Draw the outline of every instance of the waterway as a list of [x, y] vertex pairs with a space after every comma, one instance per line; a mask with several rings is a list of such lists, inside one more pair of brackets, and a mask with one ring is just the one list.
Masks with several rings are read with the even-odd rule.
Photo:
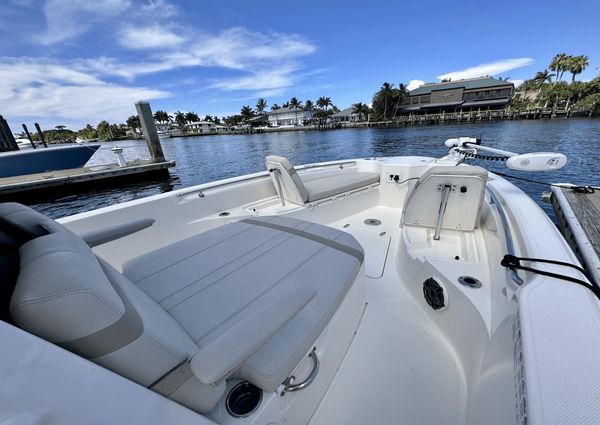
[[[327, 131], [301, 131], [247, 135], [221, 135], [187, 138], [168, 138], [161, 140], [166, 158], [177, 162], [177, 166], [171, 170], [172, 177], [165, 181], [155, 181], [139, 184], [121, 185], [113, 189], [97, 190], [31, 204], [34, 208], [55, 218], [65, 216], [193, 185], [264, 170], [264, 158], [271, 153], [286, 156], [295, 164], [355, 158], [415, 155], [433, 157], [442, 157], [448, 152], [443, 143], [447, 138], [465, 136], [482, 137], [484, 145], [517, 152], [551, 151], [565, 153], [568, 158], [568, 165], [560, 171], [536, 173], [524, 173], [507, 169], [502, 163], [474, 160], [469, 162], [516, 176], [547, 182], [567, 182], [584, 185], [600, 185], [600, 119], [570, 119], [566, 120], [511, 121], [417, 127], [346, 129]], [[126, 160], [150, 158], [144, 141], [105, 142], [87, 165], [116, 162], [110, 149], [116, 145], [123, 147]], [[551, 214], [550, 206], [539, 201], [541, 192], [549, 190], [548, 186], [517, 180], [512, 181], [537, 201], [547, 213]]]

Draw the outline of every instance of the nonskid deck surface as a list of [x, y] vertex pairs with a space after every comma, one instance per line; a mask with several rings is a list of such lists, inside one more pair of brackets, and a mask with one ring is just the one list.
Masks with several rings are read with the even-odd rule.
[[389, 301], [377, 301], [369, 303], [362, 322], [354, 341], [335, 379], [312, 419], [311, 424], [418, 424], [459, 424], [464, 422], [461, 406], [461, 377], [451, 354], [441, 339], [427, 325], [427, 321], [412, 301], [408, 299]]
[[[335, 378], [312, 419], [311, 424], [422, 424], [460, 424], [465, 422], [464, 402], [465, 394], [464, 380], [460, 368], [456, 365], [455, 357], [445, 340], [408, 293], [396, 270], [394, 244], [398, 243], [400, 210], [386, 207], [374, 207], [329, 225], [338, 228], [342, 228], [356, 237], [365, 249], [365, 258], [367, 273], [372, 275], [385, 262], [385, 271], [381, 278], [367, 278], [367, 308], [354, 340]], [[378, 219], [382, 223], [376, 226], [364, 224], [366, 219]], [[381, 249], [389, 243], [389, 250]]]

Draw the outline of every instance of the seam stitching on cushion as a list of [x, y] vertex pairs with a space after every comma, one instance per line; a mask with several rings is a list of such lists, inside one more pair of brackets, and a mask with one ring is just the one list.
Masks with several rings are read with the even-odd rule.
[[[320, 253], [327, 246], [323, 246], [311, 255], [304, 261], [295, 267], [270, 286], [258, 294], [253, 298], [248, 301], [245, 305], [241, 306], [237, 313], [230, 316], [226, 318], [216, 325], [207, 333], [201, 338], [204, 339], [211, 335], [220, 327], [225, 323], [231, 320], [238, 315], [243, 312], [246, 308], [282, 282], [283, 280], [303, 266]], [[196, 341], [198, 340], [195, 338], [193, 339]]]
[[[21, 262], [21, 268], [42, 257], [47, 256], [65, 253], [72, 253], [90, 260], [93, 258], [84, 254], [79, 251], [67, 248], [61, 249], [59, 250], [45, 251], [32, 258], [28, 258], [27, 261]], [[58, 233], [52, 233], [32, 240], [31, 242], [44, 237], [56, 234]], [[21, 246], [26, 246], [29, 242], [25, 244]]]
[[[249, 227], [231, 235], [224, 239], [218, 241], [211, 245], [204, 248], [200, 251], [194, 253], [186, 257], [180, 259], [175, 262], [155, 271], [154, 272], [139, 279], [135, 281], [137, 285], [148, 278], [160, 272], [170, 268], [177, 264], [195, 256], [201, 254], [205, 251], [218, 245], [230, 239], [240, 235], [254, 228], [255, 227]], [[168, 245], [162, 248], [168, 248], [171, 245]], [[195, 236], [203, 235], [201, 233]]]
[[182, 355], [173, 348], [166, 344], [160, 341], [159, 339], [152, 335], [148, 334], [144, 334], [143, 337], [152, 341], [175, 359], [180, 362], [185, 360], [189, 357], [186, 355]]
[[[222, 276], [217, 280], [213, 282], [209, 285], [195, 292], [167, 309], [168, 312], [202, 292], [216, 285], [226, 278], [242, 269], [244, 267], [250, 264], [284, 243], [291, 239], [294, 235], [291, 235], [279, 242], [274, 245], [261, 254], [257, 256], [251, 258], [233, 270]], [[206, 277], [210, 276], [210, 274], [192, 282], [196, 283]], [[282, 232], [275, 237], [283, 235], [287, 235]], [[237, 257], [236, 260], [240, 258], [242, 257]], [[218, 270], [214, 271], [217, 272]]]
[[124, 312], [119, 311], [116, 307], [102, 296], [93, 290], [74, 290], [66, 292], [60, 294], [50, 295], [39, 298], [29, 300], [20, 302], [11, 308], [11, 312], [20, 309], [33, 305], [42, 303], [73, 295], [84, 294], [93, 295], [101, 301], [108, 307], [116, 313], [120, 315], [124, 315]]
[[[164, 302], [168, 299], [204, 279], [210, 276], [219, 271], [223, 268], [230, 265], [241, 258], [247, 255], [252, 253], [252, 251], [262, 247], [282, 235], [284, 233], [280, 232], [275, 235], [264, 242], [258, 245], [252, 249], [234, 258], [217, 269], [210, 272], [194, 280], [187, 284], [183, 287], [159, 300], [157, 302], [162, 304]], [[213, 285], [212, 284], [189, 296], [195, 296], [198, 292], [201, 292]], [[245, 263], [230, 273], [228, 275], [238, 270], [241, 267], [249, 263]], [[285, 242], [286, 238], [285, 240], [277, 244]], [[174, 307], [173, 305], [169, 310]], [[180, 301], [182, 302], [186, 300]]]

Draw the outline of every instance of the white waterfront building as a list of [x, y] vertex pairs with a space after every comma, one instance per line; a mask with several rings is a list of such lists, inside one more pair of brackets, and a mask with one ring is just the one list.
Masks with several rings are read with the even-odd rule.
[[314, 111], [303, 110], [302, 108], [283, 107], [270, 111], [268, 114], [268, 121], [270, 126], [285, 126], [304, 125], [308, 121], [314, 117]]
[[193, 122], [185, 124], [185, 129], [190, 132], [197, 133], [212, 133], [217, 132], [217, 126], [215, 123], [208, 121], [196, 121], [198, 122]]

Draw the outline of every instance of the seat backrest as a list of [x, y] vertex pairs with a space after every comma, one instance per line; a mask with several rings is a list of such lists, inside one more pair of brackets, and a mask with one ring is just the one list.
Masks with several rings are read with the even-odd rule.
[[[21, 245], [19, 252], [19, 273], [10, 303], [10, 315], [17, 326], [40, 337], [93, 361], [144, 386], [149, 386], [179, 364], [188, 359], [198, 350], [197, 345], [172, 317], [153, 300], [106, 262], [96, 256], [83, 240], [62, 225], [20, 204], [0, 204], [0, 216], [25, 227], [40, 225], [49, 230], [47, 234], [35, 238]], [[200, 409], [197, 404], [189, 407]]]
[[285, 157], [274, 155], [266, 156], [266, 167], [269, 172], [278, 195], [280, 195], [276, 172], [279, 171], [280, 175], [281, 188], [283, 192], [283, 197], [288, 201], [301, 205], [308, 201], [309, 195], [302, 181], [290, 161]]
[[417, 182], [412, 192], [407, 196], [402, 215], [401, 225], [411, 225], [427, 227], [435, 227], [438, 219], [445, 186], [451, 186], [441, 228], [446, 229], [453, 229], [470, 231], [477, 227], [488, 174], [486, 170], [480, 167], [472, 166], [433, 166], [423, 173]]

